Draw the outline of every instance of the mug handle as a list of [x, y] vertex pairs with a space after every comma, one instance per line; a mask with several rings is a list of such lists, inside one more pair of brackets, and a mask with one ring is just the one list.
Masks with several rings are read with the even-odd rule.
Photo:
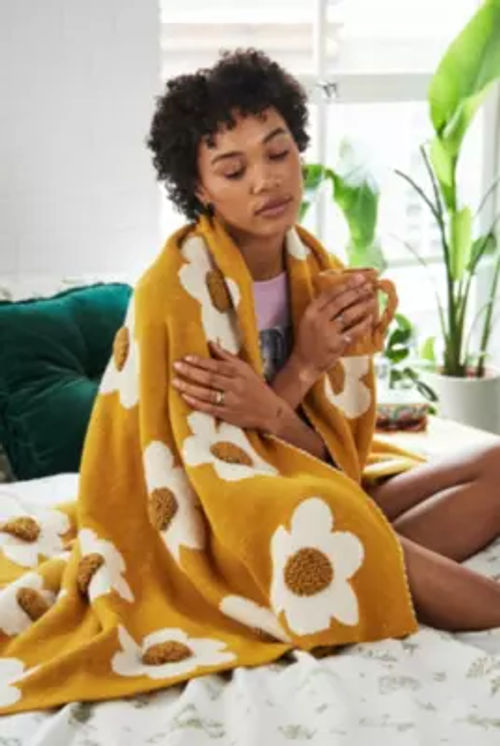
[[396, 310], [399, 302], [397, 292], [394, 283], [390, 280], [385, 278], [376, 281], [376, 288], [380, 290], [386, 294], [388, 298], [385, 309], [377, 325], [374, 330], [374, 336], [377, 347], [383, 345], [383, 341], [388, 328], [395, 315]]

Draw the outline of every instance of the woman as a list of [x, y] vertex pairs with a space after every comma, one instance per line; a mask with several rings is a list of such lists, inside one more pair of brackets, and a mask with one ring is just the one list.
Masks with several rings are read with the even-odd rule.
[[373, 368], [368, 354], [353, 354], [348, 345], [369, 336], [376, 299], [357, 277], [337, 291], [313, 295], [317, 273], [340, 265], [308, 231], [295, 224], [302, 191], [300, 153], [307, 145], [305, 95], [293, 79], [263, 55], [251, 50], [226, 56], [212, 69], [170, 81], [155, 113], [150, 140], [157, 168], [177, 205], [193, 220], [167, 239], [163, 250], [137, 283], [100, 384], [86, 436], [79, 475], [77, 502], [44, 507], [20, 494], [0, 502], [0, 714], [47, 708], [68, 702], [116, 698], [173, 685], [204, 674], [268, 663], [292, 649], [315, 650], [389, 638], [401, 638], [418, 631], [418, 619], [449, 629], [482, 629], [500, 625], [500, 585], [463, 568], [458, 562], [496, 537], [499, 525], [495, 451], [476, 453], [462, 461], [416, 467], [379, 485], [368, 500], [361, 478], [394, 474], [415, 465], [416, 458], [372, 449], [375, 402]]
[[[213, 68], [171, 80], [157, 106], [148, 143], [152, 151], [159, 179], [165, 182], [169, 196], [186, 217], [194, 221], [201, 214], [215, 215], [236, 243], [253, 278], [258, 327], [266, 381], [259, 377], [249, 364], [225, 350], [212, 344], [213, 357], [176, 360], [174, 386], [193, 410], [214, 414], [220, 419], [245, 429], [257, 420], [266, 429], [319, 458], [330, 460], [321, 436], [310, 427], [300, 405], [313, 383], [339, 360], [348, 344], [364, 336], [371, 325], [376, 302], [370, 289], [356, 279], [310, 303], [293, 340], [287, 298], [287, 280], [283, 251], [285, 234], [296, 221], [303, 191], [300, 154], [308, 146], [306, 97], [296, 81], [260, 52], [249, 50], [225, 55]], [[500, 449], [495, 446], [450, 456], [439, 462], [421, 465], [367, 490], [393, 525], [404, 551], [411, 593], [420, 620], [447, 630], [476, 630], [500, 626], [500, 584], [464, 568], [460, 563], [486, 546], [500, 534]], [[269, 413], [279, 411], [279, 417], [269, 421]]]

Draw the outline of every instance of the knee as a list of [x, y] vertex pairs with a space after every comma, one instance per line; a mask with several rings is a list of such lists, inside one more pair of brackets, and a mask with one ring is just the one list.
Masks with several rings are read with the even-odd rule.
[[480, 477], [496, 484], [500, 487], [500, 438], [499, 442], [483, 447], [478, 455], [478, 464]]
[[479, 479], [487, 489], [493, 500], [495, 517], [500, 530], [500, 443], [485, 447], [479, 455]]

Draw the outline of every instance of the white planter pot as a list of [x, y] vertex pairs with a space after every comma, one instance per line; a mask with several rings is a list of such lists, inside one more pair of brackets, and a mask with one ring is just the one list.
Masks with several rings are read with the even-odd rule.
[[500, 370], [493, 369], [488, 372], [487, 377], [481, 379], [473, 378], [462, 378], [447, 376], [431, 372], [422, 372], [421, 377], [435, 392], [439, 399], [437, 406], [440, 416], [495, 433], [500, 435]]

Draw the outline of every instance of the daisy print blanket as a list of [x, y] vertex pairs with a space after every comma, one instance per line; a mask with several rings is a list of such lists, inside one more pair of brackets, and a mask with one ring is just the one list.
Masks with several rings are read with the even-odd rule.
[[[34, 499], [22, 501], [11, 495], [0, 495], [0, 714], [53, 707], [71, 701], [111, 699], [162, 688], [206, 673], [271, 662], [289, 651], [406, 636], [417, 629], [400, 544], [381, 511], [362, 489], [363, 480], [408, 469], [418, 461], [407, 454], [373, 444], [375, 401], [372, 364], [369, 358], [345, 358], [316, 382], [303, 401], [304, 412], [324, 440], [338, 469], [271, 434], [236, 427], [189, 406], [172, 384], [172, 362], [188, 354], [209, 356], [208, 339], [243, 358], [262, 376], [251, 276], [239, 251], [217, 220], [203, 217], [174, 234], [134, 290], [123, 327], [118, 331], [91, 417], [80, 470], [78, 498], [45, 508]], [[298, 226], [287, 232], [285, 251], [294, 328], [313, 296], [311, 277], [318, 271], [339, 265], [314, 237]]]

